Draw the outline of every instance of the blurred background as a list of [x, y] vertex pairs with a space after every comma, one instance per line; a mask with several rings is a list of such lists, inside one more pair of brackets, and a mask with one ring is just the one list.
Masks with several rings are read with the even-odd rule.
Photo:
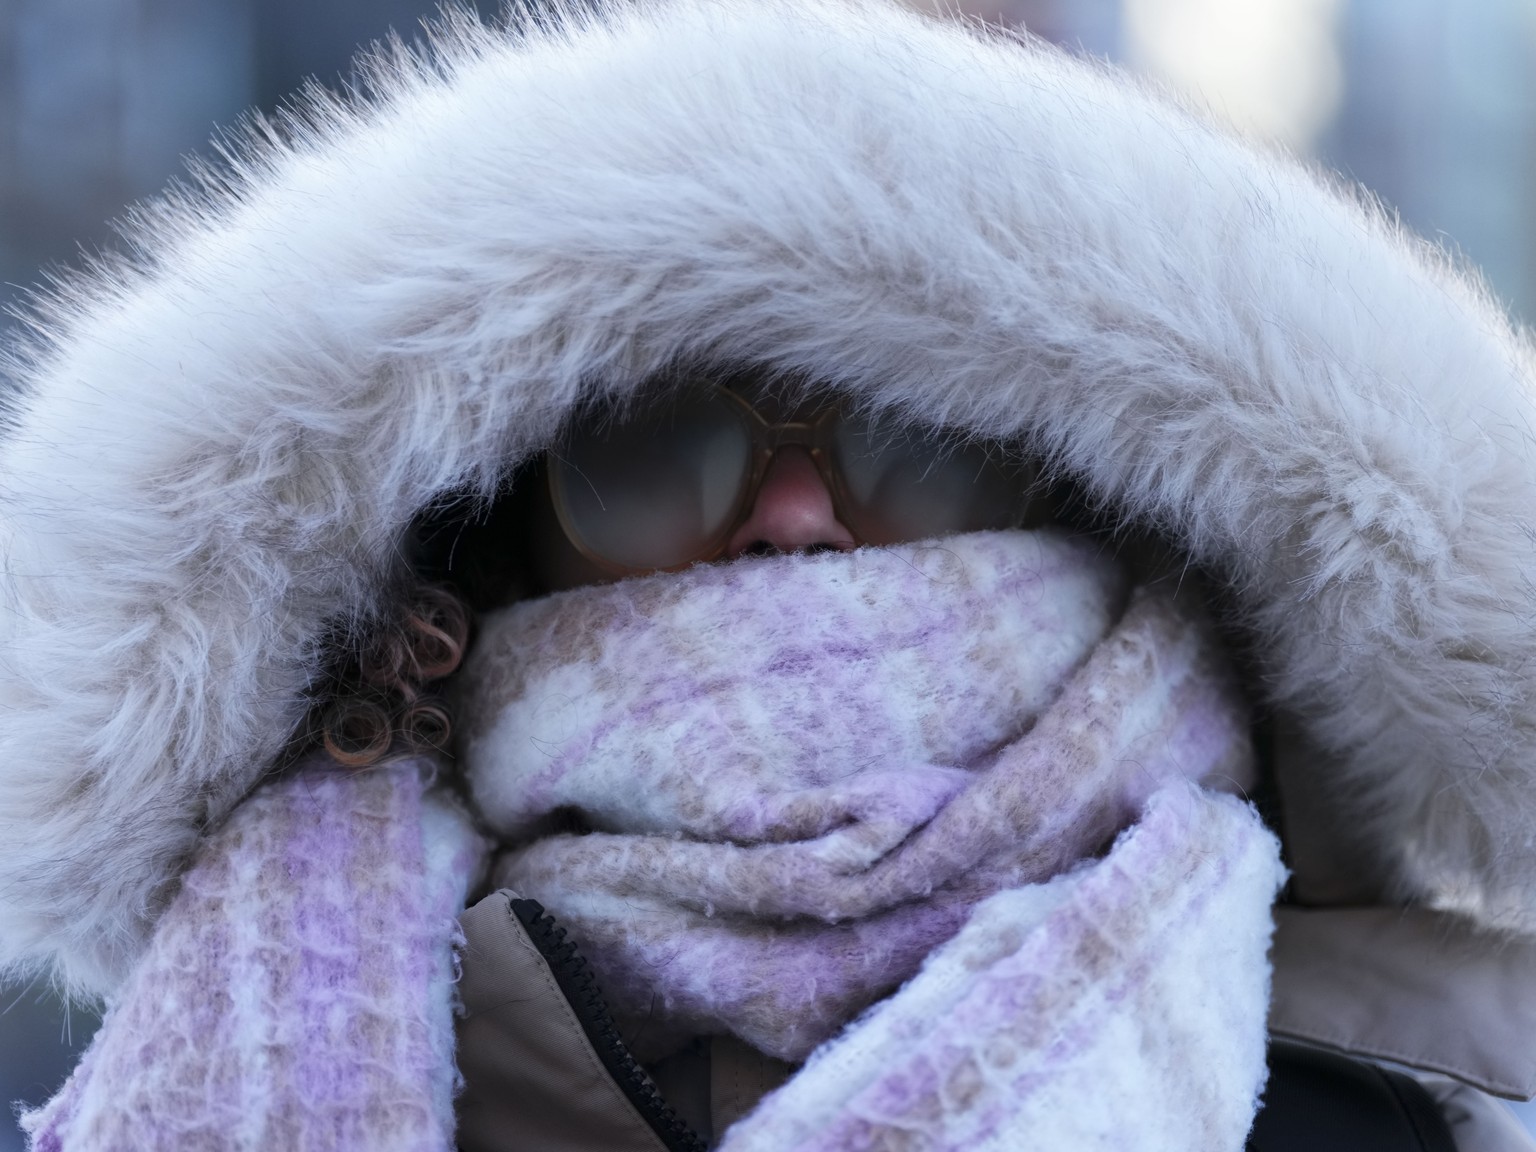
[[[1483, 269], [1496, 295], [1527, 322], [1536, 312], [1536, 0], [974, 0], [945, 2], [934, 6], [1030, 30], [1075, 50], [1121, 62], [1194, 99], [1241, 130], [1308, 156], [1367, 186], [1416, 230], [1443, 242]], [[211, 134], [252, 107], [270, 110], [310, 76], [332, 88], [344, 84], [355, 48], [393, 31], [413, 40], [435, 5], [414, 0], [0, 0], [0, 305], [10, 305], [53, 266], [112, 242], [108, 221], [179, 173], [186, 154], [208, 154]], [[38, 1103], [57, 1089], [96, 1025], [90, 1011], [65, 1011], [40, 984], [0, 988], [0, 1100]], [[22, 1149], [20, 1134], [0, 1112], [0, 1152]], [[1516, 1108], [1536, 1132], [1536, 1108]], [[497, 0], [482, 0], [482, 14], [494, 16]]]

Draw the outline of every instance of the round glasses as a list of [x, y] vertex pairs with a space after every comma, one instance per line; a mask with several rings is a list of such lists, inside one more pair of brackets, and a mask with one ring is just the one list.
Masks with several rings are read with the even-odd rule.
[[894, 420], [854, 415], [831, 403], [800, 419], [772, 422], [746, 397], [721, 385], [693, 385], [663, 403], [626, 416], [585, 423], [548, 457], [548, 484], [559, 523], [579, 553], [615, 574], [674, 569], [723, 556], [734, 531], [747, 520], [776, 451], [798, 445], [808, 452], [830, 493], [837, 518], [859, 544], [884, 544], [1023, 524], [1029, 505], [1029, 474], [998, 449], [951, 434], [920, 431]]

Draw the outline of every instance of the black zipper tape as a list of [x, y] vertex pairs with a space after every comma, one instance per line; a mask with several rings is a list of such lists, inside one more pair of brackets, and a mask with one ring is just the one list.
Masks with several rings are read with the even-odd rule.
[[516, 898], [510, 901], [512, 910], [543, 957], [606, 1070], [670, 1152], [707, 1152], [707, 1146], [662, 1098], [650, 1076], [628, 1050], [618, 1032], [590, 968], [566, 933], [536, 900]]

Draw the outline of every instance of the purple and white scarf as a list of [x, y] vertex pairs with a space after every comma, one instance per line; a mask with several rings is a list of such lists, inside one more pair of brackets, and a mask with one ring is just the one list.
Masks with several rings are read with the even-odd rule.
[[[1088, 539], [1047, 531], [974, 534], [932, 543], [836, 554], [763, 558], [573, 591], [514, 606], [485, 622], [461, 683], [462, 755], [479, 809], [512, 847], [495, 864], [496, 883], [542, 901], [580, 944], [640, 1056], [657, 1057], [692, 1035], [731, 1033], [772, 1056], [799, 1062], [923, 970], [923, 975], [832, 1044], [825, 1053], [726, 1141], [763, 1149], [795, 1146], [829, 1125], [847, 1137], [818, 1136], [816, 1148], [885, 1147], [848, 1127], [849, 1061], [867, 1082], [953, 1046], [957, 1004], [971, 1004], [973, 1041], [1019, 1052], [1024, 1033], [1066, 1044], [1051, 1028], [1090, 1008], [1065, 1002], [1090, 970], [1073, 967], [1098, 939], [1097, 996], [1114, 996], [1155, 1029], [1161, 1012], [1215, 992], [1243, 1022], [1175, 1052], [1142, 1037], [1139, 1060], [1160, 1051], [1235, 1089], [1199, 1089], [1198, 1128], [1221, 1138], [1178, 1147], [1238, 1147], [1261, 1081], [1268, 911], [1278, 877], [1272, 842], [1244, 807], [1196, 786], [1239, 792], [1252, 778], [1246, 716], [1213, 636], [1166, 592], [1128, 587], [1123, 572]], [[983, 1147], [986, 1131], [1016, 1132], [1042, 1052], [1005, 1074], [971, 1063], [978, 1111], [918, 1147]], [[1002, 1005], [1031, 988], [1026, 969], [1059, 987], [1019, 1015]], [[1062, 1059], [1105, 1040], [1103, 1027], [1075, 1022], [1089, 1031], [1061, 1050]], [[815, 1107], [816, 1081], [829, 1073], [835, 1083]], [[945, 965], [971, 973], [973, 986], [958, 987]], [[875, 1044], [881, 1025], [906, 1040]], [[898, 1123], [932, 1113], [932, 1099]]]
[[[1242, 712], [1206, 630], [1158, 592], [1135, 588], [1087, 542], [1041, 532], [992, 534], [851, 554], [765, 558], [570, 592], [517, 606], [486, 622], [460, 682], [465, 761], [480, 811], [507, 843], [499, 878], [542, 901], [573, 930], [623, 1019], [647, 1018], [657, 1051], [692, 1033], [729, 1032], [807, 1066], [723, 1137], [725, 1152], [801, 1149], [1089, 1147], [1238, 1150], [1262, 1083], [1270, 901], [1281, 876], [1274, 843], [1244, 804], [1196, 784], [1241, 788], [1250, 769]], [[264, 785], [204, 845], [82, 1063], [56, 1099], [23, 1119], [38, 1152], [133, 1148], [447, 1150], [453, 1146], [452, 921], [482, 865], [484, 847], [464, 813], [430, 786], [431, 766], [411, 762], [356, 775], [309, 768]]]
[[462, 811], [431, 785], [433, 765], [417, 761], [351, 774], [324, 763], [289, 774], [256, 791], [206, 840], [156, 929], [150, 947], [116, 995], [82, 1061], [58, 1095], [22, 1120], [34, 1152], [226, 1152], [282, 1149], [286, 1152], [443, 1152], [452, 1147], [454, 946], [457, 915], [482, 868], [485, 847]]

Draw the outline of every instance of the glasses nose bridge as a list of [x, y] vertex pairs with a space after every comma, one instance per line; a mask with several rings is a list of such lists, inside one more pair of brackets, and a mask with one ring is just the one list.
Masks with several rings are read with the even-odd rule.
[[[797, 447], [805, 449], [830, 494], [836, 491], [838, 485], [831, 474], [831, 462], [825, 453], [823, 444], [825, 419], [821, 417], [810, 420], [787, 420], [772, 422], [755, 413], [757, 417], [755, 438], [758, 463], [743, 503], [748, 510], [753, 507], [780, 451], [785, 448]], [[836, 515], [843, 515], [839, 507]]]
[[809, 449], [817, 447], [819, 443], [817, 423], [801, 420], [766, 423], [763, 429], [762, 444], [772, 453], [776, 453], [783, 447], [800, 446]]

